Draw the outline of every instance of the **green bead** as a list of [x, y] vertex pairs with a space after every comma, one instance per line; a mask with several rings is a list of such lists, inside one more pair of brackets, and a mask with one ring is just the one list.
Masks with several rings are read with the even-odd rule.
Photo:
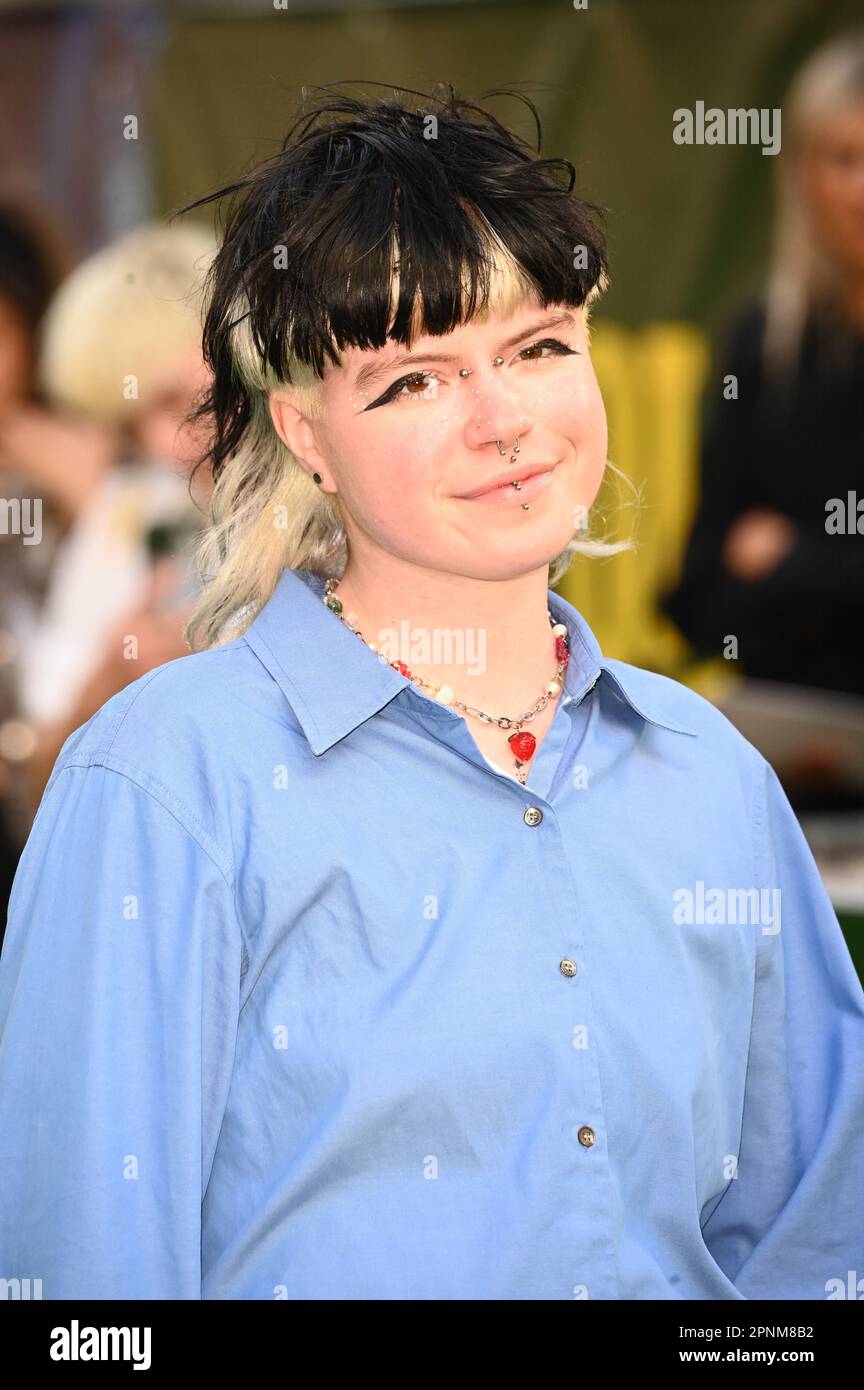
[[330, 595], [325, 599], [325, 603], [335, 614], [340, 615], [343, 611], [343, 603], [336, 595]]

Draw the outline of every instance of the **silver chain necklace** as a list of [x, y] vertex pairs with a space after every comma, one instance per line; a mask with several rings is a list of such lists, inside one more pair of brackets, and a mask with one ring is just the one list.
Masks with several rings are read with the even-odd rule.
[[[522, 730], [522, 725], [534, 719], [563, 689], [563, 679], [569, 659], [569, 634], [565, 624], [556, 622], [551, 610], [546, 610], [556, 642], [557, 668], [555, 676], [537, 702], [524, 712], [520, 718], [494, 717], [483, 711], [455, 699], [452, 689], [448, 685], [435, 686], [414, 675], [403, 662], [397, 660], [387, 663], [416, 685], [431, 694], [436, 700], [453, 708], [463, 715], [469, 715], [488, 725], [496, 725], [503, 730], [515, 730], [507, 739], [515, 760], [517, 781], [525, 782], [528, 771], [527, 766], [536, 749], [535, 735]], [[346, 617], [342, 601], [337, 594], [339, 580], [331, 578], [325, 582], [323, 602], [365, 645], [380, 656], [377, 645], [364, 638], [356, 623], [356, 615], [352, 613]]]

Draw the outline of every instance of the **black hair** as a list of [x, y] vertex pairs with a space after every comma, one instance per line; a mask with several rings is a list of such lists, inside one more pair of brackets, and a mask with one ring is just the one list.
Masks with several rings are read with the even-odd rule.
[[0, 201], [0, 297], [15, 305], [31, 334], [36, 333], [49, 303], [65, 272], [65, 266], [58, 251], [36, 213]]
[[[536, 123], [537, 150], [445, 82], [428, 93], [390, 86], [391, 98], [357, 96], [334, 90], [351, 82], [303, 89], [302, 103], [277, 154], [235, 182], [176, 210], [171, 219], [232, 194], [221, 245], [210, 267], [202, 350], [214, 378], [191, 418], [208, 417], [213, 429], [206, 454], [215, 478], [240, 446], [253, 406], [232, 354], [232, 332], [244, 318], [263, 366], [289, 384], [292, 356], [323, 378], [325, 358], [336, 364], [344, 347], [382, 348], [388, 339], [410, 347], [413, 329], [434, 336], [449, 333], [485, 306], [490, 288], [488, 253], [480, 228], [484, 219], [544, 306], [558, 302], [581, 306], [608, 278], [604, 239], [594, 215], [608, 210], [574, 196], [575, 166], [565, 158], [540, 158], [541, 126], [535, 103], [512, 87], [489, 90], [479, 97], [511, 96], [526, 103]], [[398, 248], [399, 296], [395, 316], [392, 311], [393, 249]]]

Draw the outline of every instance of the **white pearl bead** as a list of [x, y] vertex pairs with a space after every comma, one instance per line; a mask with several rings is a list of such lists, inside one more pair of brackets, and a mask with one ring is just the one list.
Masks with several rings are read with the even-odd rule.
[[562, 691], [562, 686], [560, 682], [556, 680], [552, 680], [546, 689], [546, 693], [552, 696], [556, 696]]
[[553, 635], [557, 637], [563, 637], [567, 635], [567, 626], [561, 623], [556, 623], [551, 630]]
[[444, 685], [438, 691], [434, 698], [440, 702], [447, 704], [453, 703], [454, 698], [454, 693], [451, 687]]
[[372, 651], [377, 653], [379, 649], [378, 643], [370, 642], [369, 641], [368, 645]]

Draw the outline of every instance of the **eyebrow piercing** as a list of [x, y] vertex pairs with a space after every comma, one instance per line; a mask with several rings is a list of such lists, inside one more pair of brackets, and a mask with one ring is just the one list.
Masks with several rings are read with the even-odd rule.
[[[471, 375], [473, 369], [462, 368], [459, 372], [460, 377], [467, 377]], [[504, 358], [498, 355], [493, 361], [492, 366], [499, 366], [503, 364]]]

